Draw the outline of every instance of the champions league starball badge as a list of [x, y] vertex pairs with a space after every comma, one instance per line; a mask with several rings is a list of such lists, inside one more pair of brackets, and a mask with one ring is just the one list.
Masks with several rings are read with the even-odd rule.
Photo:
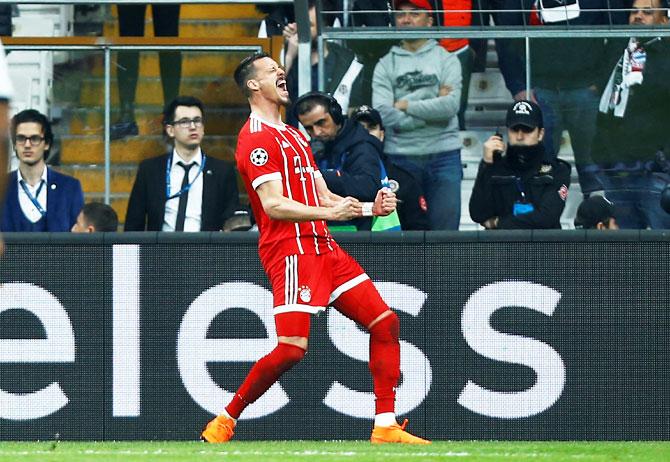
[[257, 166], [262, 166], [266, 164], [269, 158], [268, 154], [266, 150], [262, 148], [256, 148], [250, 152], [250, 159], [253, 164]]

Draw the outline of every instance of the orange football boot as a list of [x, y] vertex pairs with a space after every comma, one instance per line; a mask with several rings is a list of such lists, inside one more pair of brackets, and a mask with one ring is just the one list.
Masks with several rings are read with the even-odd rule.
[[201, 439], [206, 442], [213, 443], [223, 443], [231, 440], [234, 434], [235, 421], [232, 419], [224, 415], [219, 415], [208, 423], [201, 434]]
[[415, 444], [430, 444], [430, 441], [415, 436], [409, 433], [404, 430], [409, 420], [405, 419], [402, 425], [396, 423], [388, 427], [374, 426], [370, 440], [372, 444], [392, 443]]

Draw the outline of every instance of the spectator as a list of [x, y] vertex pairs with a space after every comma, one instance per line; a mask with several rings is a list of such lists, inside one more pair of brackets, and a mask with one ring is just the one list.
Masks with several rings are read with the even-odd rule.
[[470, 201], [470, 213], [472, 220], [489, 229], [538, 229], [561, 228], [560, 219], [567, 197], [571, 166], [558, 158], [548, 162], [544, 160], [544, 146], [542, 142], [544, 134], [542, 115], [539, 105], [530, 101], [522, 100], [511, 105], [507, 113], [506, 121], [508, 137], [507, 147], [498, 133], [490, 137], [484, 144], [483, 159], [480, 165]]
[[4, 3], [0, 5], [0, 36], [13, 36], [13, 29], [12, 20], [14, 5], [10, 3]]
[[[136, 90], [139, 72], [139, 52], [119, 52], [117, 57], [118, 61], [117, 77], [120, 105], [120, 115], [118, 121], [112, 125], [110, 136], [112, 140], [138, 135], [139, 131], [135, 118], [135, 104]], [[181, 74], [181, 53], [177, 51], [160, 51], [159, 56], [160, 73], [165, 104], [174, 99], [179, 93]], [[159, 37], [175, 37], [179, 35], [179, 24], [180, 4], [151, 4], [153, 18], [154, 36]], [[144, 35], [146, 4], [117, 4], [120, 36], [140, 37]]]
[[[5, 200], [5, 192], [7, 188], [7, 173], [9, 162], [7, 151], [8, 116], [9, 112], [9, 102], [13, 94], [13, 89], [11, 83], [5, 58], [5, 50], [0, 41], [0, 216], [2, 216], [2, 206]], [[4, 243], [0, 234], [0, 256], [2, 256], [4, 249]]]
[[[337, 100], [328, 94], [320, 92], [310, 92], [297, 99], [295, 103], [295, 115], [311, 137], [312, 150], [319, 168], [330, 191], [342, 197], [352, 196], [362, 202], [373, 202], [382, 185], [382, 166], [380, 152], [374, 144], [378, 141], [373, 137], [359, 124], [345, 116]], [[338, 226], [348, 226], [355, 225], [358, 230], [370, 230], [372, 221], [370, 217], [363, 217]], [[331, 229], [337, 229], [330, 224]]]
[[[667, 128], [670, 124], [670, 87], [667, 80], [670, 73], [670, 42], [665, 38], [633, 38], [626, 41], [613, 41], [613, 70], [600, 100], [597, 137], [594, 143], [594, 158], [603, 168], [602, 180], [604, 184], [606, 196], [617, 205], [619, 226], [624, 229], [670, 229], [670, 216], [660, 208], [660, 194], [667, 181], [670, 168], [664, 154], [670, 153], [670, 139], [667, 134]], [[657, 0], [635, 0], [629, 19], [630, 25], [647, 26], [664, 26], [668, 24], [667, 5]]]
[[9, 181], [2, 222], [2, 230], [8, 232], [68, 232], [75, 222], [83, 204], [83, 194], [80, 182], [74, 178], [57, 172], [46, 166], [45, 160], [53, 141], [52, 127], [46, 116], [32, 109], [19, 112], [13, 117], [11, 123], [11, 137], [19, 162], [18, 170], [11, 172]]
[[71, 232], [76, 233], [111, 232], [116, 232], [118, 228], [118, 217], [113, 208], [105, 204], [96, 202], [92, 202], [83, 206], [82, 210], [78, 215], [75, 224], [71, 227]]
[[379, 141], [374, 143], [382, 160], [389, 178], [389, 186], [398, 198], [397, 209], [402, 230], [429, 230], [427, 211], [427, 205], [421, 184], [411, 172], [391, 162], [388, 156], [384, 154], [383, 144], [385, 132], [381, 117], [378, 111], [371, 107], [363, 105], [352, 114], [351, 119], [359, 123], [374, 137]]
[[596, 229], [600, 230], [607, 229], [614, 230], [619, 229], [615, 216], [615, 208], [613, 204], [603, 196], [595, 195], [583, 201], [578, 208], [574, 222], [575, 228], [582, 229]]
[[[405, 167], [421, 179], [428, 205], [428, 213], [431, 230], [457, 230], [460, 220], [462, 168], [457, 116], [460, 104], [461, 86], [461, 66], [456, 56], [447, 52], [433, 39], [405, 39], [380, 60], [375, 69], [373, 81], [373, 105], [381, 113], [386, 131], [386, 151], [393, 163]], [[395, 4], [397, 28], [429, 27], [433, 25], [432, 9], [428, 0], [398, 0]]]
[[[363, 65], [360, 76], [360, 99], [356, 102], [369, 107], [372, 103], [372, 82], [374, 69], [379, 59], [387, 53], [393, 45], [397, 44], [398, 40], [352, 40], [346, 42], [347, 46], [355, 52], [357, 58]], [[355, 0], [351, 6], [350, 23], [345, 22], [345, 26], [364, 27], [384, 27], [389, 28], [394, 26], [393, 16], [390, 10], [389, 2], [385, 0]]]
[[[333, 42], [323, 42], [323, 54], [325, 83], [324, 90], [335, 97], [345, 114], [350, 105], [358, 106], [360, 99], [360, 82], [359, 75], [363, 65], [357, 61], [353, 52]], [[298, 46], [297, 23], [290, 23], [284, 29], [283, 34], [286, 40], [285, 65], [288, 87], [290, 95], [299, 95], [298, 88]], [[312, 41], [311, 46], [311, 79], [312, 91], [318, 90], [318, 67], [319, 55], [317, 45], [317, 21], [315, 0], [309, 0], [309, 7], [310, 29]], [[291, 106], [287, 112], [287, 124], [297, 126], [298, 121], [295, 117], [294, 111]], [[323, 9], [330, 9], [325, 4]]]
[[206, 155], [201, 149], [204, 132], [203, 106], [201, 101], [191, 96], [180, 96], [169, 103], [162, 114], [165, 134], [172, 140], [174, 145], [171, 152], [144, 161], [140, 164], [129, 201], [124, 231], [217, 231], [222, 230], [224, 223], [238, 209], [238, 190], [234, 168], [228, 163]]
[[[490, 26], [491, 18], [496, 26], [526, 26], [529, 22], [528, 13], [533, 6], [535, 0], [475, 0], [473, 6], [474, 12], [472, 20], [474, 26]], [[513, 96], [515, 100], [532, 99], [532, 95], [526, 95], [524, 41], [519, 39], [496, 39], [495, 44], [498, 60], [498, 65], [506, 86]], [[475, 49], [476, 59], [474, 70], [482, 73], [486, 68], [487, 39], [470, 40], [471, 46]]]
[[[531, 70], [534, 94], [543, 111], [545, 134], [544, 141], [547, 159], [558, 155], [563, 130], [568, 130], [582, 193], [586, 196], [595, 191], [602, 191], [603, 187], [597, 175], [598, 169], [591, 157], [592, 145], [596, 129], [599, 94], [609, 71], [606, 58], [606, 46], [603, 38], [559, 38], [533, 40], [530, 47]], [[624, 9], [624, 0], [575, 0], [561, 1], [552, 0], [537, 3], [535, 22], [545, 25], [590, 27], [613, 24], [626, 24], [625, 13], [608, 9]]]

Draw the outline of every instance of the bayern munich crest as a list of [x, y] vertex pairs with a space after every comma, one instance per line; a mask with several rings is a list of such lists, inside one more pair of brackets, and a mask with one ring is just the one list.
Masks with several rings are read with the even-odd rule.
[[309, 303], [311, 301], [312, 293], [311, 295], [311, 290], [309, 287], [305, 286], [301, 286], [300, 288], [299, 295], [301, 301], [305, 303]]
[[256, 148], [251, 151], [250, 158], [251, 162], [257, 166], [262, 166], [266, 164], [269, 158], [268, 154], [266, 150], [262, 148]]

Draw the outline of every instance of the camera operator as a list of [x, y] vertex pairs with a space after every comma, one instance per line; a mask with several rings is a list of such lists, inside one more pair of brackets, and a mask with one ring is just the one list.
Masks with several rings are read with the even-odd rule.
[[540, 108], [536, 103], [523, 99], [511, 105], [507, 111], [506, 124], [509, 143], [505, 144], [501, 135], [495, 134], [484, 143], [483, 158], [480, 164], [469, 206], [471, 219], [488, 229], [560, 229], [560, 218], [567, 198], [571, 167], [567, 162], [557, 159], [549, 162], [543, 161], [544, 147], [542, 141], [544, 134], [542, 114]]

